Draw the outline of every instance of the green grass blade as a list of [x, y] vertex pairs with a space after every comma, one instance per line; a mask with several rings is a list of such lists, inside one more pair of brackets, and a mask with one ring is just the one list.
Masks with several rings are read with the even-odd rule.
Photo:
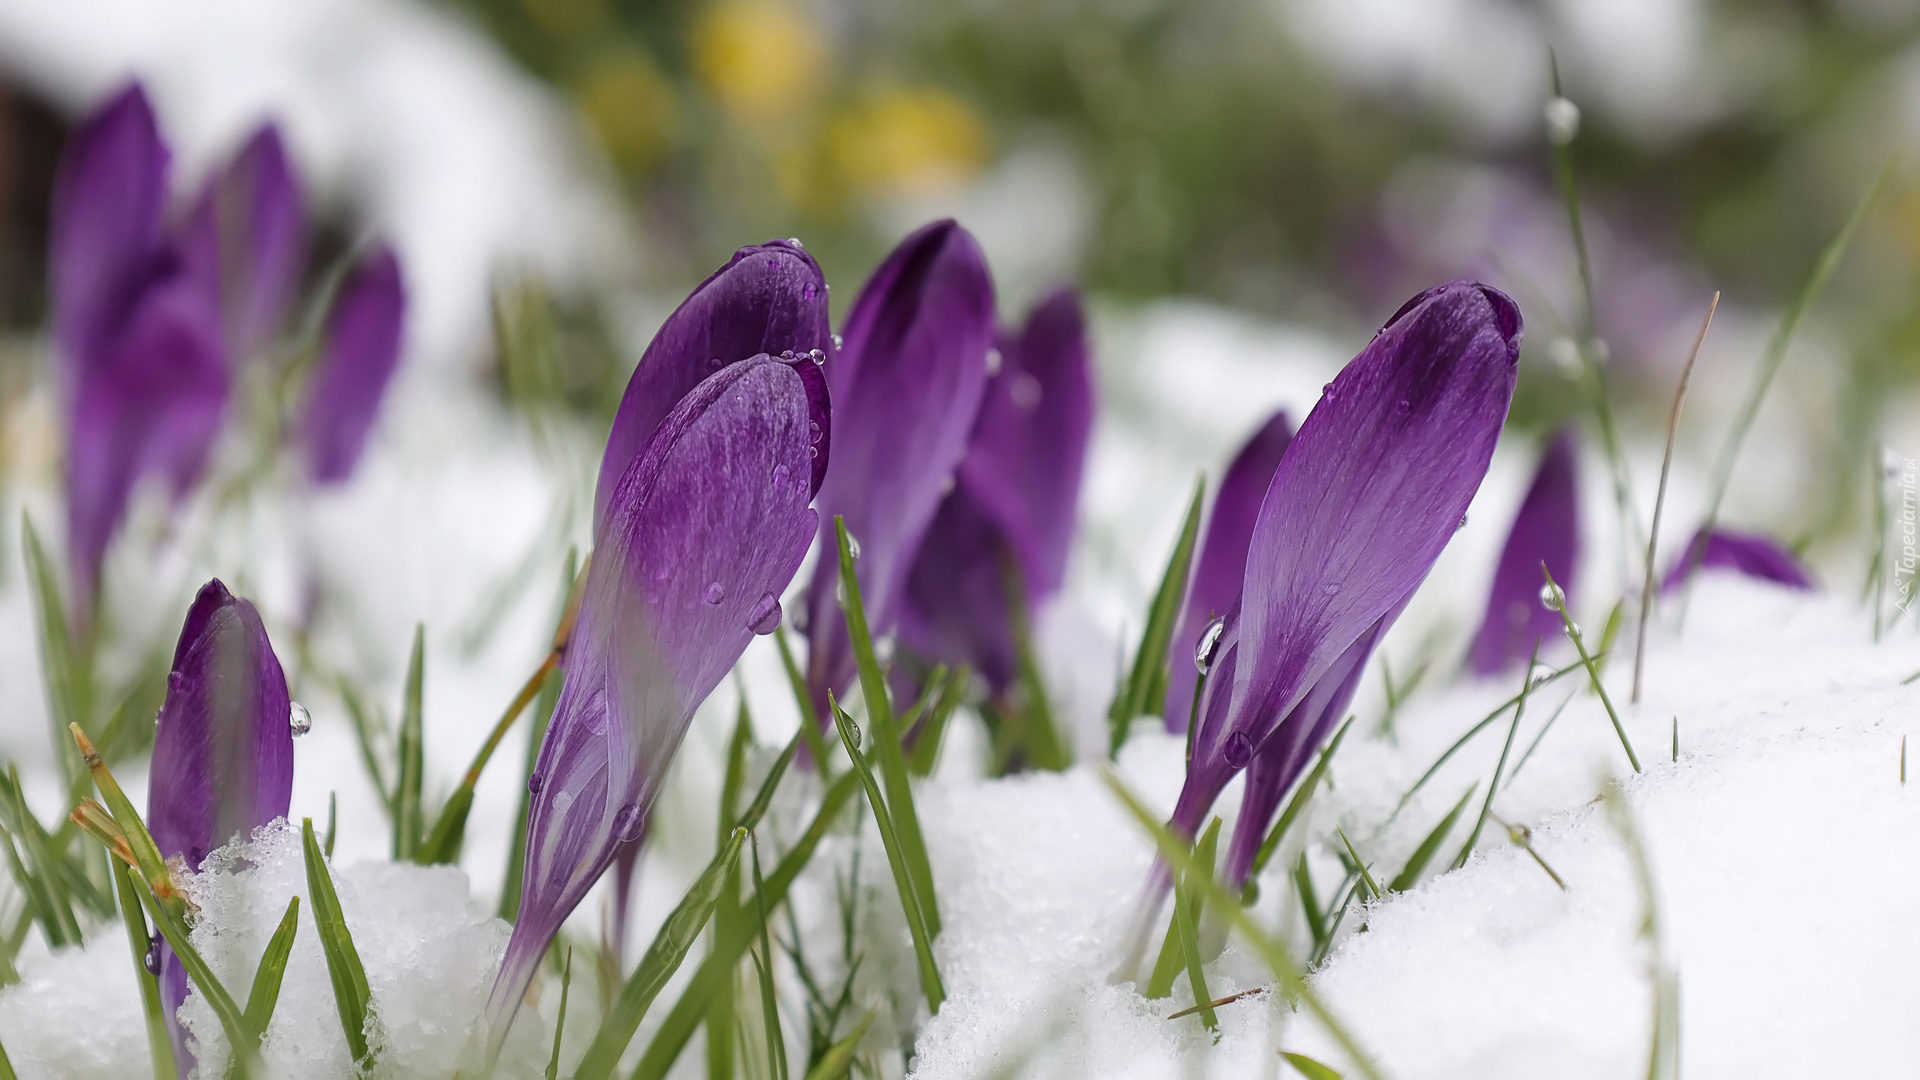
[[1497, 762], [1488, 793], [1473, 828], [1453, 864], [1455, 868], [1464, 866], [1476, 844], [1490, 813], [1493, 800], [1500, 788], [1505, 767], [1525, 712], [1527, 698], [1532, 685], [1531, 677], [1538, 654], [1539, 644], [1537, 639], [1523, 674], [1523, 685], [1513, 721]]
[[392, 786], [385, 774], [380, 744], [384, 736], [384, 725], [369, 709], [359, 694], [344, 677], [338, 682], [338, 689], [352, 724], [363, 765], [370, 781], [376, 790], [382, 808], [391, 820], [395, 812], [395, 800]]
[[1304, 1055], [1281, 1050], [1280, 1055], [1297, 1071], [1308, 1080], [1342, 1080], [1341, 1074], [1332, 1068]]
[[283, 918], [270, 939], [258, 964], [245, 1009], [245, 1015], [252, 1030], [263, 1038], [274, 1014], [297, 932], [299, 901], [298, 895], [291, 897]]
[[948, 672], [922, 723], [920, 735], [908, 757], [908, 768], [915, 775], [924, 777], [930, 775], [936, 764], [944, 735], [951, 717], [962, 701], [972, 678], [972, 669], [964, 666]]
[[[873, 754], [885, 785], [887, 813], [929, 937], [938, 935], [941, 924], [930, 865], [912, 796], [910, 782], [901, 745], [901, 733], [897, 730], [884, 674], [874, 652], [848, 532], [843, 519], [836, 514], [835, 526], [846, 619], [873, 738]], [[848, 748], [850, 754], [857, 753], [857, 738]]]
[[1151, 605], [1131, 670], [1109, 710], [1110, 738], [1109, 758], [1115, 758], [1128, 738], [1134, 718], [1155, 710], [1154, 689], [1165, 685], [1167, 648], [1176, 630], [1180, 608], [1185, 597], [1191, 562], [1198, 536], [1206, 482], [1203, 475], [1196, 480], [1181, 530]]
[[1328, 930], [1312, 879], [1306, 853], [1302, 851], [1292, 873], [1292, 877], [1301, 903], [1302, 910], [1313, 942], [1315, 955], [1319, 953], [1328, 939]]
[[36, 626], [55, 751], [63, 767], [63, 775], [73, 780], [82, 776], [81, 762], [66, 734], [70, 725], [83, 721], [86, 690], [59, 587], [31, 518], [22, 514], [23, 552], [37, 618]]
[[180, 960], [194, 986], [196, 992], [205, 998], [215, 1013], [232, 1048], [235, 1073], [243, 1079], [260, 1073], [256, 1048], [259, 1041], [258, 1033], [251, 1028], [245, 1015], [191, 942], [187, 926], [174, 905], [161, 902], [137, 875], [129, 875], [139, 902]]
[[[1449, 747], [1416, 781], [1398, 801], [1394, 811], [1388, 818], [1389, 823], [1397, 817], [1399, 813], [1449, 759], [1483, 730], [1490, 726], [1509, 709], [1517, 707], [1521, 697], [1519, 693], [1503, 702], [1479, 721]], [[1574, 663], [1554, 671], [1536, 681], [1535, 687], [1544, 687], [1581, 668], [1581, 663]]]
[[1402, 870], [1387, 886], [1388, 892], [1403, 892], [1415, 884], [1459, 819], [1477, 788], [1477, 780], [1442, 820], [1423, 840], [1409, 858]]
[[[1206, 983], [1199, 947], [1198, 929], [1204, 904], [1205, 886], [1213, 877], [1216, 848], [1221, 821], [1216, 816], [1196, 847], [1193, 866], [1182, 876], [1182, 883], [1175, 896], [1175, 912], [1184, 963], [1196, 1004], [1195, 1009], [1207, 1029], [1217, 1040], [1219, 1036], [1218, 1020], [1211, 1003], [1213, 996]], [[1192, 880], [1193, 875], [1200, 875], [1200, 880]]]
[[[1061, 735], [1054, 719], [1044, 678], [1035, 652], [1028, 612], [1031, 606], [1020, 567], [1010, 552], [1002, 552], [1002, 574], [1012, 626], [1022, 700], [1018, 711], [1028, 760], [1034, 767], [1049, 771], [1063, 771], [1072, 764], [1072, 747]], [[932, 921], [938, 933], [938, 917]]]
[[398, 737], [398, 766], [396, 778], [393, 847], [393, 859], [397, 862], [410, 861], [420, 847], [423, 833], [422, 789], [424, 769], [423, 722], [424, 624], [417, 624], [407, 673]]
[[1181, 968], [1184, 959], [1179, 936], [1179, 914], [1177, 910], [1170, 912], [1162, 947], [1150, 976], [1144, 996], [1149, 1000], [1160, 1000], [1171, 996], [1173, 982]]
[[1595, 669], [1604, 674], [1607, 664], [1614, 652], [1614, 647], [1624, 623], [1625, 599], [1616, 600], [1603, 626], [1602, 635], [1595, 656]]
[[653, 1001], [678, 968], [717, 905], [726, 880], [734, 871], [747, 832], [743, 829], [736, 829], [662, 926], [642, 960], [607, 1011], [592, 1042], [574, 1073], [574, 1080], [604, 1080], [612, 1074]]
[[[137, 865], [150, 888], [174, 910], [183, 910], [183, 903], [174, 891], [170, 874], [158, 849], [140, 815], [96, 750], [76, 724], [69, 729], [84, 765], [102, 796], [107, 808], [124, 833]], [[12, 780], [18, 790], [17, 774]]]
[[1337, 828], [1336, 831], [1351, 861], [1350, 866], [1359, 876], [1364, 887], [1368, 900], [1378, 900], [1383, 894], [1383, 890], [1372, 877], [1368, 866], [1361, 858], [1342, 828]]
[[528, 782], [556, 706], [563, 681], [563, 673], [556, 669], [548, 673], [537, 700], [527, 747], [525, 771], [518, 788], [518, 808], [508, 850], [508, 861], [504, 876], [498, 913], [501, 918], [509, 922], [516, 921], [520, 905], [531, 797]]
[[831, 1045], [807, 1074], [805, 1080], [842, 1080], [849, 1075], [853, 1063], [855, 1050], [877, 1014], [869, 1012], [860, 1020], [849, 1034]]
[[17, 1080], [17, 1075], [5, 1050], [4, 1045], [0, 1043], [0, 1080]]
[[750, 954], [757, 975], [762, 1013], [763, 1033], [766, 1039], [769, 1068], [773, 1080], [789, 1080], [790, 1070], [778, 1010], [772, 970], [773, 956], [766, 909], [764, 905], [764, 880], [760, 871], [756, 841], [751, 855], [758, 923], [759, 954]]
[[370, 991], [363, 966], [354, 946], [327, 867], [320, 851], [310, 819], [303, 819], [303, 843], [310, 900], [314, 919], [325, 957], [343, 1030], [356, 1066], [367, 1066], [369, 1052], [365, 1031], [370, 1002]]
[[937, 1013], [944, 1000], [944, 987], [932, 955], [932, 937], [904, 855], [894, 822], [871, 768], [858, 750], [858, 737], [851, 720], [828, 695], [840, 736], [864, 788], [877, 825], [906, 915], [914, 947], [921, 985], [929, 1005], [929, 1013]]
[[753, 741], [751, 717], [743, 685], [735, 726], [728, 743], [717, 817], [718, 831], [717, 845], [723, 846], [731, 833], [741, 789], [744, 785], [748, 751]]
[[1328, 768], [1331, 760], [1353, 722], [1350, 716], [1341, 726], [1321, 752], [1315, 766], [1295, 791], [1274, 827], [1264, 840], [1251, 865], [1248, 877], [1249, 882], [1256, 880], [1274, 854], [1290, 827], [1311, 799]]
[[324, 840], [324, 853], [328, 859], [332, 859], [337, 835], [337, 793], [330, 791], [329, 795], [327, 828]]
[[178, 1073], [158, 988], [156, 977], [146, 969], [146, 961], [153, 944], [131, 877], [131, 870], [123, 864], [115, 864], [113, 871], [137, 981], [139, 986], [153, 1072], [155, 1080], [177, 1080]]
[[[1574, 644], [1581, 661], [1589, 675], [1591, 685], [1600, 698], [1633, 769], [1637, 773], [1641, 771], [1641, 767], [1621, 721], [1607, 693], [1594, 660], [1588, 653], [1579, 630], [1565, 609], [1565, 603], [1561, 602], [1555, 606], [1567, 634]], [[1542, 563], [1541, 567], [1548, 586], [1559, 596], [1564, 597], [1564, 593], [1554, 581], [1548, 568]]]
[[570, 990], [570, 982], [572, 950], [569, 946], [562, 972], [562, 989], [549, 1062], [545, 1074], [545, 1080], [558, 1080], [561, 1049]]
[[821, 722], [810, 695], [807, 681], [796, 660], [785, 633], [785, 626], [777, 626], [774, 637], [802, 719], [801, 729], [815, 766], [821, 773], [823, 780], [831, 780], [829, 747], [821, 731]]
[[[632, 1076], [636, 1080], [662, 1080], [701, 1022], [723, 983], [732, 981], [732, 973], [749, 946], [754, 930], [750, 927], [733, 927], [715, 941], [714, 947], [663, 1022]], [[762, 898], [764, 910], [772, 911], [784, 901], [791, 886], [812, 857], [837, 816], [860, 789], [858, 775], [848, 771], [828, 787], [813, 821], [768, 877]]]
[[17, 883], [21, 886], [31, 905], [36, 908], [50, 947], [56, 948], [81, 942], [83, 936], [57, 864], [51, 854], [46, 833], [25, 803], [17, 769], [10, 765], [7, 772], [11, 809], [9, 825], [25, 855], [14, 853], [9, 843], [9, 862]]

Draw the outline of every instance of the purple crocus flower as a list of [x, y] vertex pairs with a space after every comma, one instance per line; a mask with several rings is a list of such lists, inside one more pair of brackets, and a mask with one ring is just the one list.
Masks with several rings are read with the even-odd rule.
[[1567, 597], [1572, 598], [1579, 545], [1577, 454], [1571, 429], [1563, 429], [1549, 442], [1530, 487], [1518, 511], [1497, 564], [1483, 622], [1469, 653], [1468, 666], [1477, 675], [1493, 675], [1527, 659], [1541, 640], [1556, 640], [1563, 630], [1560, 613], [1540, 603], [1543, 562]]
[[940, 506], [911, 566], [901, 604], [901, 642], [920, 657], [941, 662], [972, 664], [998, 695], [1014, 682], [1018, 663], [1007, 577], [1008, 559], [1018, 571], [1030, 619], [1040, 602], [1057, 592], [1063, 583], [1094, 410], [1094, 394], [1084, 316], [1077, 293], [1063, 288], [1039, 303], [1021, 332], [1000, 335], [1001, 366], [987, 384], [965, 457], [956, 473], [955, 486]]
[[773, 632], [782, 614], [778, 596], [791, 581], [818, 526], [809, 504], [817, 488], [812, 425], [828, 422], [826, 379], [816, 362], [760, 356], [731, 364], [699, 384], [669, 412], [616, 484], [598, 527], [582, 605], [565, 653], [563, 689], [529, 781], [531, 802], [521, 911], [488, 1004], [496, 1051], [545, 950], [563, 922], [615, 858], [617, 847], [641, 835], [654, 798], [695, 710], [736, 662], [753, 636]]
[[[211, 851], [288, 813], [293, 772], [291, 705], [286, 679], [255, 607], [214, 579], [202, 587], [188, 613], [174, 655], [165, 702], [157, 718], [150, 776], [147, 822], [158, 849], [171, 863], [177, 860], [188, 870], [197, 870]], [[189, 990], [186, 971], [165, 941], [155, 941], [164, 1015], [182, 1077], [190, 1074], [194, 1063], [176, 1015]]]
[[[646, 349], [621, 400], [604, 454], [595, 500], [595, 521], [599, 522], [627, 465], [642, 452], [659, 423], [686, 394], [721, 367], [760, 354], [826, 356], [833, 348], [828, 312], [828, 290], [816, 262], [796, 241], [776, 241], [739, 249], [725, 266], [714, 272], [667, 318]], [[822, 427], [817, 471], [824, 471], [829, 433]]]
[[[899, 618], [908, 572], [952, 474], [966, 453], [987, 377], [987, 356], [995, 341], [994, 294], [982, 251], [968, 232], [951, 220], [931, 224], [906, 238], [881, 264], [855, 301], [845, 327], [845, 345], [828, 369], [839, 427], [833, 432], [834, 455], [821, 492], [823, 556], [818, 560], [806, 597], [810, 647], [808, 681], [824, 721], [826, 692], [844, 693], [856, 669], [844, 617], [835, 597], [839, 571], [831, 518], [840, 514], [859, 545], [860, 586], [869, 626], [876, 638], [893, 629]], [[987, 498], [1012, 498], [996, 488], [983, 488]]]
[[1772, 582], [1794, 589], [1811, 590], [1817, 587], [1811, 575], [1792, 552], [1772, 539], [1762, 535], [1716, 528], [1709, 532], [1696, 532], [1683, 555], [1675, 561], [1660, 586], [1663, 594], [1673, 591], [1686, 582], [1696, 566], [1703, 569], [1718, 568], [1731, 569], [1749, 577]]
[[404, 333], [406, 298], [398, 260], [389, 247], [380, 243], [362, 257], [340, 284], [327, 317], [323, 340], [297, 431], [315, 484], [325, 485], [343, 482], [351, 473], [363, 451], [374, 420], [399, 359]]
[[1195, 654], [1213, 621], [1223, 618], [1239, 601], [1254, 525], [1273, 475], [1294, 435], [1286, 410], [1276, 410], [1239, 450], [1222, 477], [1190, 583], [1179, 628], [1169, 643], [1169, 678], [1163, 713], [1168, 732], [1185, 732], [1194, 708], [1194, 692], [1199, 676]]
[[305, 258], [306, 220], [303, 196], [277, 126], [269, 122], [258, 128], [226, 166], [208, 178], [181, 231], [180, 246], [189, 271], [218, 302], [223, 314], [230, 358], [240, 360], [270, 340], [278, 332], [296, 292]]
[[1425, 292], [1405, 304], [1331, 383], [1281, 459], [1253, 529], [1239, 607], [1230, 613], [1208, 682], [1187, 777], [1170, 825], [1190, 837], [1233, 775], [1256, 763], [1228, 857], [1229, 878], [1242, 881], [1280, 799], [1349, 702], [1366, 659], [1416, 590], [1453, 534], [1485, 474], [1512, 397], [1521, 328], [1519, 309], [1503, 293], [1472, 281], [1456, 281]]
[[81, 124], [63, 156], [53, 194], [49, 267], [53, 333], [68, 419], [67, 519], [75, 587], [76, 632], [85, 635], [96, 601], [99, 572], [109, 540], [119, 528], [136, 485], [147, 475], [164, 476], [178, 498], [202, 473], [226, 407], [229, 391], [218, 306], [196, 283], [162, 229], [170, 158], [143, 90], [135, 84], [120, 92]]

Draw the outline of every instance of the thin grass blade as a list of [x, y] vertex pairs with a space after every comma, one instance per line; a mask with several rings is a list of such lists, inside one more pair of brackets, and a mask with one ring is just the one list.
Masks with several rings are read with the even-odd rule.
[[396, 775], [393, 850], [394, 862], [410, 861], [421, 846], [423, 830], [422, 790], [424, 770], [423, 722], [424, 624], [417, 624], [408, 667], [398, 737], [398, 766]]
[[556, 1022], [550, 1058], [545, 1073], [545, 1080], [558, 1080], [561, 1049], [570, 992], [571, 961], [573, 953], [569, 946], [563, 968], [561, 997]]
[[1451, 810], [1427, 836], [1411, 855], [1402, 870], [1387, 886], [1388, 892], [1402, 892], [1412, 887], [1417, 882], [1438, 849], [1459, 819], [1477, 788], [1476, 781], [1463, 795]]
[[[1216, 816], [1196, 847], [1193, 867], [1184, 874], [1181, 887], [1176, 894], [1175, 913], [1184, 963], [1196, 1004], [1195, 1008], [1204, 1025], [1217, 1041], [1219, 1034], [1218, 1019], [1211, 1005], [1213, 996], [1207, 985], [1200, 950], [1198, 929], [1204, 904], [1205, 886], [1213, 877], [1217, 844], [1221, 820]], [[1196, 874], [1201, 876], [1199, 880], [1190, 880]]]
[[877, 1014], [869, 1012], [860, 1020], [849, 1034], [831, 1045], [807, 1074], [805, 1080], [842, 1080], [849, 1075], [854, 1059], [855, 1050]]
[[1314, 767], [1296, 789], [1275, 825], [1264, 840], [1251, 865], [1248, 877], [1250, 882], [1256, 879], [1272, 857], [1291, 826], [1309, 802], [1327, 770], [1331, 760], [1352, 724], [1353, 718], [1349, 717], [1340, 727], [1322, 751]]
[[1198, 536], [1205, 489], [1205, 477], [1197, 477], [1181, 530], [1151, 604], [1133, 664], [1108, 712], [1110, 731], [1109, 759], [1115, 759], [1129, 736], [1133, 719], [1154, 709], [1157, 688], [1164, 694], [1167, 648], [1176, 628], [1181, 605], [1185, 597], [1191, 563]]
[[1301, 1054], [1281, 1050], [1280, 1055], [1297, 1071], [1308, 1080], [1342, 1080], [1341, 1074], [1330, 1067], [1314, 1059]]
[[298, 895], [291, 897], [283, 918], [267, 944], [256, 970], [244, 1013], [252, 1030], [264, 1039], [277, 1005], [298, 928], [299, 899]]
[[949, 720], [962, 701], [972, 678], [972, 669], [964, 666], [948, 672], [922, 723], [919, 736], [908, 756], [908, 768], [915, 775], [924, 777], [931, 774], [935, 766]]
[[129, 868], [119, 864], [113, 871], [137, 981], [139, 986], [153, 1072], [155, 1080], [177, 1080], [178, 1074], [156, 978], [145, 966], [153, 944], [138, 897], [134, 890]]
[[762, 1012], [763, 1033], [767, 1043], [767, 1058], [773, 1080], [789, 1080], [790, 1072], [778, 1009], [772, 969], [773, 957], [768, 921], [768, 913], [764, 906], [764, 880], [760, 872], [756, 839], [751, 855], [758, 923], [759, 953], [751, 956], [757, 974]]
[[42, 666], [43, 683], [48, 695], [49, 717], [53, 724], [53, 743], [63, 767], [62, 774], [74, 780], [82, 776], [81, 761], [64, 735], [69, 726], [83, 720], [86, 693], [58, 583], [30, 516], [22, 515], [23, 551], [37, 619], [36, 626]]
[[347, 927], [330, 874], [319, 847], [310, 819], [303, 819], [303, 844], [309, 893], [314, 919], [325, 957], [343, 1030], [356, 1065], [366, 1066], [369, 1053], [365, 1030], [370, 1004], [370, 991], [364, 968]]
[[248, 1023], [246, 1016], [191, 942], [188, 930], [175, 905], [161, 902], [138, 875], [129, 875], [139, 903], [181, 961], [195, 989], [209, 1004], [219, 1021], [232, 1049], [234, 1074], [243, 1079], [261, 1074], [256, 1050], [260, 1037]]

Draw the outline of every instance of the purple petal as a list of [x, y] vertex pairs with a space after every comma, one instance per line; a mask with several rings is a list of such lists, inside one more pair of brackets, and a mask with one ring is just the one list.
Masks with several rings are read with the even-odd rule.
[[1083, 316], [1076, 293], [1061, 289], [1037, 306], [1022, 334], [1002, 336], [1002, 367], [988, 382], [966, 456], [957, 473], [955, 489], [944, 500], [923, 537], [907, 578], [899, 619], [902, 642], [920, 658], [953, 664], [971, 664], [998, 693], [1012, 683], [1017, 663], [1006, 560], [1014, 559], [1027, 602], [1027, 617], [1062, 585], [1093, 416], [1093, 389]]
[[341, 284], [328, 315], [324, 337], [298, 431], [307, 456], [313, 480], [322, 485], [342, 482], [349, 476], [361, 456], [381, 402], [399, 360], [404, 334], [406, 297], [398, 259], [385, 244], [377, 246], [358, 263]]
[[[288, 813], [293, 773], [291, 703], [285, 677], [256, 609], [247, 600], [233, 597], [217, 578], [201, 589], [188, 613], [176, 649], [165, 702], [157, 718], [149, 785], [148, 826], [163, 857], [182, 859], [189, 869], [197, 869], [212, 850]], [[176, 1014], [187, 994], [188, 980], [178, 959], [164, 942], [160, 945], [162, 1009], [184, 1076], [193, 1066]]]
[[63, 153], [53, 191], [50, 226], [49, 287], [53, 336], [61, 356], [62, 388], [70, 396], [76, 393], [82, 373], [97, 362], [106, 342], [117, 335], [163, 247], [162, 222], [166, 208], [170, 153], [160, 137], [152, 108], [141, 86], [136, 82], [121, 90], [82, 122]]
[[184, 493], [202, 473], [227, 405], [229, 379], [221, 346], [218, 315], [200, 289], [186, 278], [177, 275], [146, 290], [120, 333], [101, 343], [99, 359], [82, 373], [77, 385], [68, 435], [67, 486], [68, 533], [74, 561], [76, 611], [91, 612], [100, 568], [108, 544], [124, 518], [133, 491], [143, 476], [156, 472], [168, 478], [176, 497]]
[[276, 124], [260, 126], [225, 168], [208, 178], [178, 240], [189, 272], [220, 300], [230, 352], [237, 362], [270, 340], [278, 331], [297, 289], [305, 257], [306, 221], [303, 197]]
[[1483, 478], [1511, 401], [1521, 328], [1518, 310], [1504, 293], [1464, 280], [1430, 290], [1406, 304], [1329, 386], [1280, 461], [1250, 541], [1238, 629], [1240, 653], [1224, 723], [1200, 730], [1180, 806], [1189, 817], [1174, 824], [1190, 833], [1225, 784], [1362, 636], [1375, 631], [1421, 582], [1452, 535]]
[[660, 423], [651, 442], [618, 482], [597, 536], [584, 600], [565, 658], [564, 687], [534, 769], [522, 908], [488, 1007], [496, 1047], [543, 952], [562, 923], [615, 857], [619, 844], [636, 839], [694, 711], [731, 668], [755, 634], [771, 632], [778, 615], [778, 597], [791, 581], [818, 525], [809, 503], [812, 459], [809, 426], [815, 405], [802, 372], [814, 366], [762, 356], [732, 364], [696, 387]]
[[[778, 241], [738, 250], [730, 261], [694, 290], [657, 331], [628, 384], [609, 435], [596, 492], [595, 521], [603, 519], [615, 485], [644, 447], [659, 423], [688, 392], [725, 365], [761, 354], [827, 355], [833, 349], [828, 314], [828, 294], [822, 274], [810, 254], [790, 242]], [[823, 441], [815, 470], [823, 476], [828, 454]]]
[[1562, 629], [1560, 615], [1539, 602], [1543, 561], [1568, 597], [1573, 597], [1579, 544], [1577, 457], [1571, 429], [1564, 429], [1550, 441], [1531, 486], [1517, 514], [1496, 568], [1483, 622], [1469, 654], [1469, 669], [1480, 675], [1495, 674], [1527, 659], [1540, 640], [1556, 640]]
[[1708, 535], [1697, 532], [1690, 542], [1685, 554], [1675, 561], [1662, 583], [1661, 593], [1671, 592], [1685, 582], [1696, 565], [1703, 569], [1726, 568], [1750, 577], [1779, 584], [1794, 589], [1811, 590], [1817, 587], [1811, 575], [1791, 551], [1766, 536], [1716, 528]]
[[878, 637], [894, 627], [914, 554], [965, 451], [986, 381], [986, 356], [995, 341], [993, 286], [981, 251], [971, 235], [952, 221], [941, 221], [910, 235], [878, 268], [853, 305], [845, 328], [845, 346], [830, 364], [828, 374], [838, 425], [833, 434], [833, 459], [820, 492], [823, 552], [807, 591], [810, 687], [821, 702], [827, 690], [844, 691], [855, 670], [844, 617], [835, 599], [838, 571], [832, 518], [841, 514], [860, 547], [860, 585], [870, 629]]
[[1286, 411], [1278, 409], [1245, 443], [1223, 474], [1192, 576], [1179, 628], [1169, 644], [1169, 678], [1163, 713], [1168, 731], [1184, 732], [1188, 726], [1198, 674], [1194, 659], [1201, 637], [1214, 618], [1223, 616], [1239, 599], [1254, 525], [1274, 473], [1294, 434]]

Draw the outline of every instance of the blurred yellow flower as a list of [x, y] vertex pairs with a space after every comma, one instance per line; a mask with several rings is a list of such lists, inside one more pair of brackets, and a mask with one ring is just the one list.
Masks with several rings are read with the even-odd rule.
[[673, 86], [642, 47], [624, 43], [603, 52], [590, 60], [576, 81], [575, 97], [580, 109], [618, 168], [629, 174], [646, 172], [670, 151], [678, 139], [680, 125], [680, 106]]
[[881, 194], [916, 194], [954, 186], [976, 175], [986, 160], [987, 136], [983, 121], [965, 101], [933, 86], [887, 89], [871, 96], [838, 117], [831, 124], [826, 135], [839, 173], [853, 184]]
[[693, 67], [701, 84], [730, 111], [748, 121], [764, 121], [792, 115], [807, 104], [820, 80], [825, 50], [816, 29], [803, 12], [787, 0], [722, 0], [708, 7], [696, 21], [691, 37]]
[[548, 34], [559, 37], [570, 37], [604, 26], [610, 13], [608, 0], [521, 0], [522, 5], [530, 17]]

